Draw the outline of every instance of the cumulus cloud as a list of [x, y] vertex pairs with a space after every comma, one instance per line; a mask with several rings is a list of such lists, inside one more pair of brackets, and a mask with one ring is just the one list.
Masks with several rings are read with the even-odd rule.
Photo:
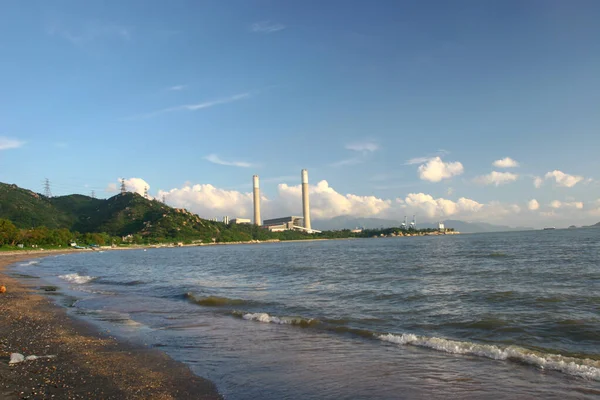
[[[585, 208], [583, 203], [570, 199], [563, 202], [556, 200], [548, 204], [546, 210], [540, 210], [540, 204], [534, 199], [524, 203], [522, 207], [517, 204], [503, 203], [495, 201], [484, 203], [463, 196], [456, 200], [434, 196], [424, 193], [411, 193], [391, 200], [374, 196], [349, 193], [344, 194], [337, 191], [324, 180], [309, 186], [312, 217], [316, 220], [333, 218], [339, 216], [364, 217], [376, 217], [400, 221], [404, 215], [416, 214], [418, 219], [432, 221], [450, 218], [474, 222], [478, 221], [504, 224], [542, 224], [533, 218], [541, 217], [574, 221], [600, 213], [600, 201], [596, 206]], [[174, 207], [185, 208], [205, 218], [228, 216], [252, 218], [253, 198], [251, 191], [226, 190], [209, 184], [199, 184], [185, 183], [181, 187], [158, 191], [158, 198], [166, 197], [167, 204]], [[271, 197], [264, 196], [261, 198], [263, 218], [273, 218], [288, 215], [302, 215], [301, 186], [282, 184], [277, 185], [277, 192]], [[151, 186], [142, 178], [131, 178], [126, 180], [127, 189], [142, 194], [145, 187]], [[120, 180], [109, 185], [110, 190], [117, 191], [120, 185]], [[523, 214], [522, 210], [538, 211]]]
[[[127, 189], [128, 192], [139, 193], [137, 194], [144, 195], [145, 191], [150, 189], [150, 185], [143, 179], [141, 178], [137, 178], [133, 178], [125, 179], [125, 185]], [[121, 181], [119, 178], [119, 182]]]
[[532, 211], [538, 210], [540, 206], [539, 207], [539, 202], [535, 199], [533, 199], [528, 202], [528, 209]]
[[[175, 207], [185, 208], [205, 218], [227, 216], [247, 217], [251, 216], [252, 208], [252, 192], [245, 193], [217, 188], [209, 184], [197, 184], [193, 185], [187, 184], [180, 188], [176, 188], [166, 191], [160, 190], [158, 194], [159, 198], [165, 197], [168, 204]], [[264, 197], [262, 201], [266, 202], [268, 200]]]
[[207, 156], [206, 155], [205, 159], [210, 162], [221, 165], [230, 166], [240, 167], [244, 168], [248, 168], [253, 166], [252, 164], [244, 161], [226, 161], [221, 159], [218, 155], [214, 154], [211, 154]]
[[558, 170], [553, 171], [549, 172], [545, 175], [545, 179], [554, 179], [558, 186], [567, 187], [572, 187], [576, 185], [576, 184], [584, 179], [582, 176], [570, 175]]
[[482, 176], [475, 178], [475, 182], [485, 185], [492, 185], [498, 186], [502, 184], [505, 184], [516, 181], [519, 175], [513, 173], [492, 171], [490, 174]]
[[539, 188], [541, 187], [543, 183], [543, 179], [540, 177], [534, 177], [533, 180], [533, 184], [535, 188]]
[[556, 209], [567, 208], [574, 209], [578, 209], [580, 210], [584, 208], [583, 202], [578, 201], [566, 202], [562, 202], [558, 200], [554, 200], [549, 205], [551, 208]]
[[456, 202], [447, 199], [441, 198], [436, 199], [430, 195], [422, 193], [409, 193], [404, 200], [407, 207], [420, 211], [420, 214], [425, 214], [428, 218], [439, 217], [448, 217], [460, 213], [471, 213], [479, 211], [484, 205], [473, 200], [462, 197]]
[[25, 142], [18, 140], [2, 136], [0, 136], [0, 150], [6, 150], [11, 149], [18, 148], [24, 145], [26, 143]]
[[[133, 177], [131, 178], [125, 179], [125, 186], [127, 191], [144, 195], [145, 191], [150, 189], [150, 185], [144, 179], [140, 178]], [[117, 183], [109, 183], [105, 189], [106, 192], [110, 193], [114, 193], [119, 191], [121, 186], [122, 178], [117, 179]]]
[[[316, 219], [326, 219], [344, 215], [350, 215], [359, 217], [374, 216], [379, 215], [390, 208], [392, 203], [391, 200], [386, 200], [378, 198], [374, 196], [360, 196], [352, 194], [341, 194], [330, 187], [327, 181], [322, 180], [315, 186], [310, 186], [309, 190], [311, 209], [311, 215]], [[296, 210], [301, 210], [301, 185], [291, 186], [281, 183], [278, 187], [278, 193], [284, 209], [290, 212], [299, 212]]]
[[463, 165], [459, 162], [443, 162], [440, 157], [434, 157], [424, 164], [419, 166], [418, 170], [420, 179], [434, 182], [438, 182], [444, 179], [447, 179], [462, 174], [464, 171]]
[[500, 168], [514, 168], [519, 166], [519, 163], [509, 157], [505, 157], [505, 158], [497, 160], [493, 162], [493, 166]]

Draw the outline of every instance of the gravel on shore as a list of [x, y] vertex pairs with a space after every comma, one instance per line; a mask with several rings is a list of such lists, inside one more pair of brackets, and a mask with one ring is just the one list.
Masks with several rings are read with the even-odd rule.
[[[99, 332], [85, 322], [69, 318], [64, 310], [49, 299], [8, 276], [5, 272], [6, 266], [21, 261], [56, 253], [40, 252], [32, 254], [0, 253], [0, 285], [6, 286], [7, 292], [0, 295], [0, 400], [17, 399], [215, 399], [221, 399], [213, 383], [193, 374], [187, 366], [173, 360], [160, 351], [130, 344], [121, 343], [104, 333]], [[10, 353], [41, 356], [51, 355], [56, 357], [26, 361], [9, 366]]]

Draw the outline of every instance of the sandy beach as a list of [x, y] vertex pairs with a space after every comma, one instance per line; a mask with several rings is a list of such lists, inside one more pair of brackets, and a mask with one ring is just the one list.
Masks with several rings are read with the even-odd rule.
[[[67, 399], [88, 399], [92, 398], [117, 399], [221, 399], [212, 382], [196, 376], [183, 364], [176, 362], [160, 351], [119, 342], [107, 332], [101, 332], [86, 323], [68, 317], [65, 311], [32, 287], [8, 277], [5, 271], [6, 267], [17, 262], [62, 253], [54, 251], [0, 253], [0, 285], [5, 285], [8, 291], [0, 296], [0, 400], [17, 399], [44, 399], [48, 398]], [[55, 357], [26, 361], [9, 366], [10, 353]]]

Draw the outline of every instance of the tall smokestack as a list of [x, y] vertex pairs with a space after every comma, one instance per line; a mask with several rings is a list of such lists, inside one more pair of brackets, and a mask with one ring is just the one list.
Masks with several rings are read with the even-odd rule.
[[253, 178], [253, 191], [254, 213], [254, 224], [259, 226], [261, 225], [260, 202], [260, 198], [259, 179], [258, 175], [254, 175]]
[[309, 198], [308, 173], [306, 169], [301, 170], [302, 191], [303, 213], [304, 222], [304, 226], [307, 230], [311, 230]]

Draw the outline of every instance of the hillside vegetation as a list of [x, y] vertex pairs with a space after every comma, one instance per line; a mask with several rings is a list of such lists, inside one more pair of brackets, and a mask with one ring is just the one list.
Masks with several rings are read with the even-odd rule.
[[149, 200], [136, 193], [119, 194], [108, 199], [96, 199], [79, 194], [49, 198], [37, 193], [11, 185], [0, 183], [0, 218], [11, 222], [17, 230], [22, 231], [18, 241], [48, 245], [63, 244], [69, 240], [75, 239], [101, 244], [120, 243], [124, 237], [135, 243], [155, 243], [173, 241], [229, 242], [236, 241], [279, 239], [288, 240], [309, 238], [313, 236], [300, 232], [289, 232], [273, 233], [252, 225], [228, 225], [203, 219], [184, 209], [176, 209], [155, 200]]

